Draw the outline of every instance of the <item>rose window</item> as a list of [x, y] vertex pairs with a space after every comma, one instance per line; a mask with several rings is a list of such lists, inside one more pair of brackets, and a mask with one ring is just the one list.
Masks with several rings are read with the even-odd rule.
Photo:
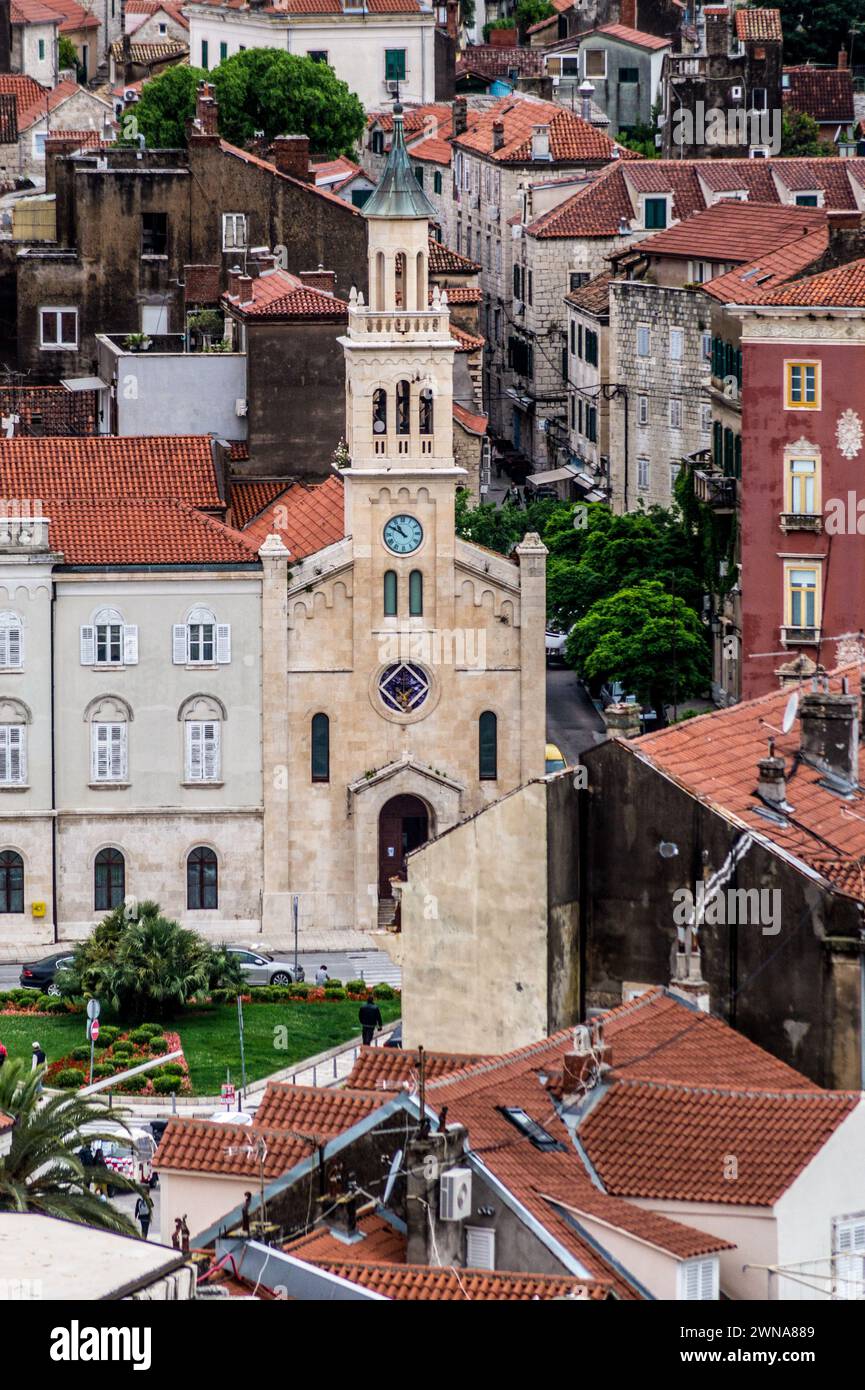
[[400, 714], [411, 714], [421, 706], [428, 696], [430, 687], [429, 680], [423, 671], [417, 666], [407, 663], [401, 663], [387, 667], [379, 679], [378, 687], [380, 695], [386, 707]]

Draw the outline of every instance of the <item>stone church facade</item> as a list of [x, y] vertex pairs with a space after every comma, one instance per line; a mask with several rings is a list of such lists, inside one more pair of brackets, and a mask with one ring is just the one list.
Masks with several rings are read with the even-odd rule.
[[[346, 428], [349, 462], [344, 469], [345, 538], [293, 565], [275, 533], [261, 552], [265, 570], [263, 653], [265, 668], [265, 882], [262, 931], [267, 940], [284, 938], [296, 897], [301, 940], [344, 928], [370, 930], [393, 915], [393, 879], [403, 875], [406, 854], [545, 770], [545, 546], [530, 534], [509, 558], [462, 540], [454, 532], [455, 497], [466, 471], [455, 465], [452, 421], [454, 341], [444, 292], [428, 300], [428, 222], [433, 213], [410, 168], [399, 114], [383, 180], [368, 203], [370, 303], [353, 291], [343, 348], [346, 362]], [[284, 688], [286, 717], [270, 682]]]

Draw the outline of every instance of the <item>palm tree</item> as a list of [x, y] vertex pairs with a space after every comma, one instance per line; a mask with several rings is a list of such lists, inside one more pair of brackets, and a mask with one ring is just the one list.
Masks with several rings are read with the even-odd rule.
[[[57, 1095], [40, 1104], [41, 1069], [26, 1073], [22, 1061], [8, 1061], [0, 1070], [0, 1110], [15, 1119], [10, 1152], [0, 1160], [0, 1211], [38, 1213], [126, 1235], [138, 1235], [133, 1220], [89, 1189], [93, 1171], [86, 1169], [77, 1152], [88, 1140], [117, 1138], [108, 1132], [83, 1134], [84, 1127], [105, 1122], [105, 1111], [91, 1101], [76, 1095]], [[111, 1172], [112, 1187], [145, 1195], [137, 1183], [121, 1174]], [[116, 1111], [112, 1117], [124, 1123]]]

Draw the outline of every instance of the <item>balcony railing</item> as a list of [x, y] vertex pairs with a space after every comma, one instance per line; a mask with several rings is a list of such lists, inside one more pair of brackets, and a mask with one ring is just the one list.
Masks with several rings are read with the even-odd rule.
[[821, 638], [821, 629], [817, 627], [802, 627], [782, 626], [781, 631], [781, 639], [784, 646], [819, 645]]
[[15, 513], [0, 515], [0, 550], [16, 550], [20, 549], [37, 550], [48, 548], [48, 536], [49, 518], [32, 508], [28, 510], [30, 514]]
[[700, 469], [694, 469], [694, 491], [696, 499], [718, 511], [734, 511], [736, 506], [736, 479], [723, 474]]
[[780, 527], [783, 532], [798, 531], [805, 531], [815, 533], [821, 533], [823, 529], [823, 519], [819, 513], [782, 513], [780, 517]]

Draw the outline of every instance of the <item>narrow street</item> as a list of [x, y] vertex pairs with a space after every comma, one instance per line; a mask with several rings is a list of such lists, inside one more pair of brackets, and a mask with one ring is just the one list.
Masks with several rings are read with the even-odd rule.
[[572, 669], [565, 667], [550, 667], [547, 672], [547, 739], [556, 744], [569, 764], [574, 762], [585, 751], [606, 739], [606, 728], [603, 718], [592, 702], [585, 688]]

